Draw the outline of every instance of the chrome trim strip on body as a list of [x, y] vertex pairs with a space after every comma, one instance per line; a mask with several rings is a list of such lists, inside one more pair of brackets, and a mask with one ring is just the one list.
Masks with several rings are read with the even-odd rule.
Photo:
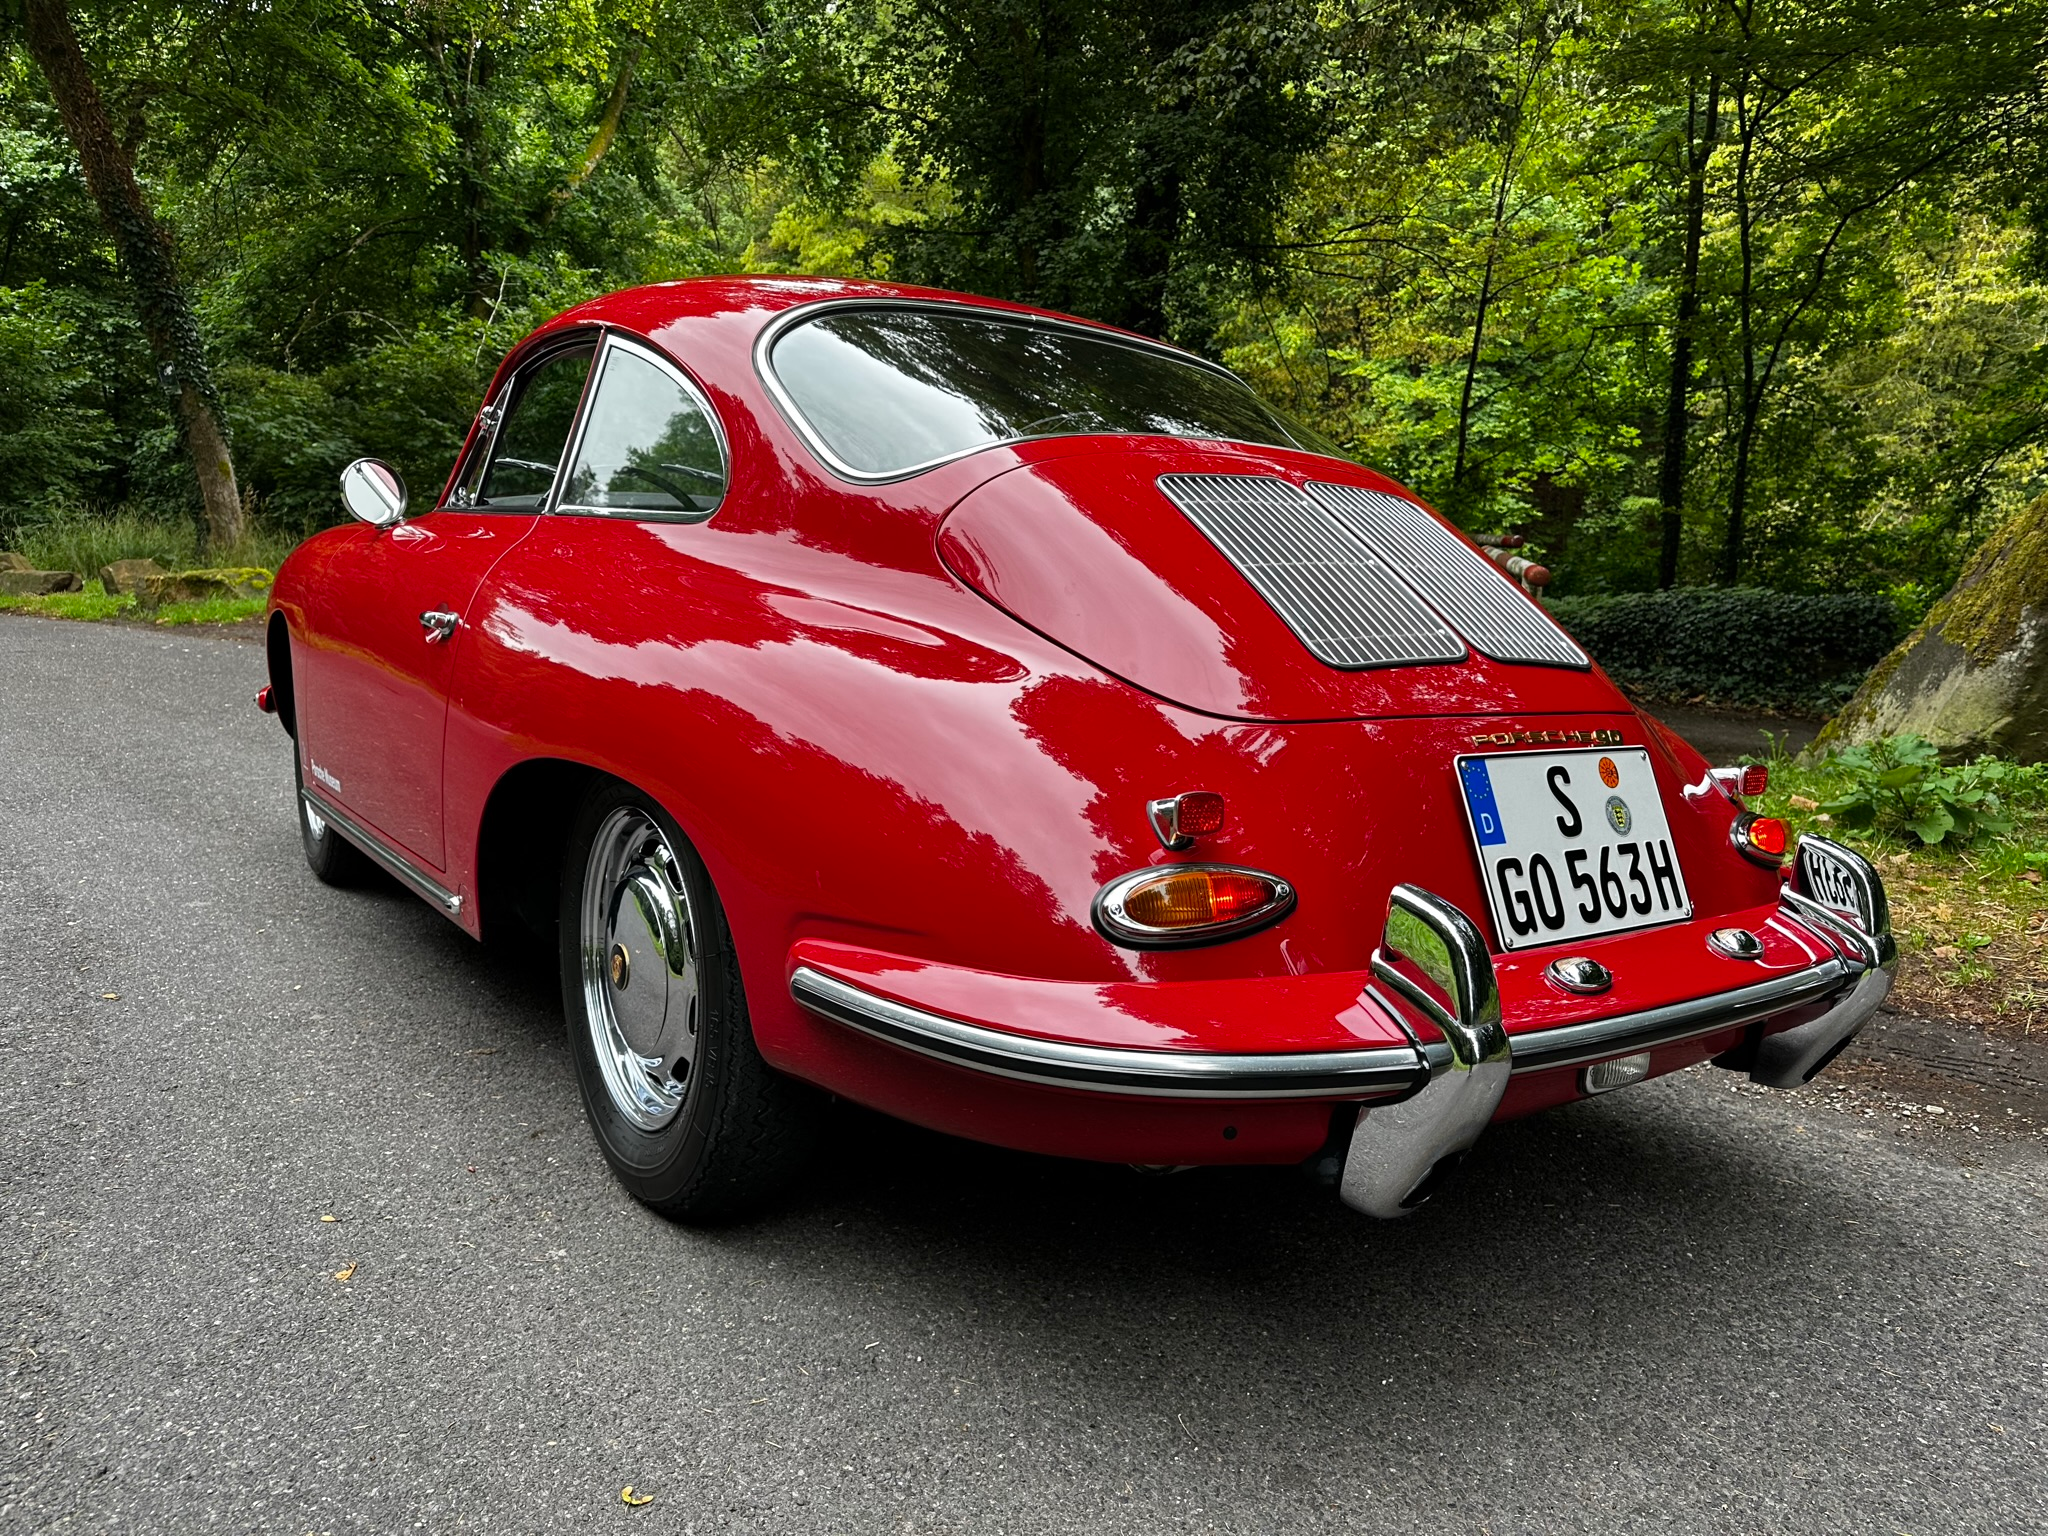
[[1613, 1017], [1511, 1036], [1516, 1074], [1582, 1064], [1692, 1038], [1830, 997], [1861, 970], [1838, 957], [1829, 957], [1808, 968], [1726, 992]]
[[1390, 570], [1363, 539], [1333, 514], [1278, 477], [1240, 474], [1169, 474], [1158, 477], [1157, 488], [1243, 576], [1312, 654], [1329, 666], [1348, 670], [1465, 661], [1467, 646], [1398, 572]]
[[1129, 1096], [1193, 1099], [1353, 1099], [1409, 1093], [1423, 1086], [1430, 1073], [1425, 1055], [1411, 1045], [1330, 1052], [1241, 1055], [1090, 1046], [1034, 1038], [968, 1023], [890, 999], [800, 965], [789, 982], [792, 997], [813, 1011], [863, 1033], [958, 1066], [1039, 1085]]
[[353, 844], [396, 878], [452, 917], [459, 915], [463, 905], [463, 897], [436, 882], [408, 858], [391, 847], [327, 801], [316, 796], [310, 789], [302, 788], [299, 793], [313, 813], [339, 831]]
[[[1001, 438], [903, 468], [880, 472], [863, 471], [845, 463], [820, 438], [776, 374], [771, 357], [775, 342], [790, 329], [826, 313], [843, 310], [894, 309], [941, 313], [1080, 335], [1099, 342], [1154, 354], [1218, 375], [1246, 389], [1263, 408], [1266, 403], [1233, 371], [1169, 344], [1106, 327], [961, 301], [852, 296], [819, 300], [780, 312], [762, 329], [753, 347], [754, 368], [775, 406], [820, 463], [839, 479], [862, 485], [879, 485], [907, 479], [988, 449], [1061, 436], [1088, 435], [1065, 432]], [[1321, 454], [1315, 448], [1296, 442], [1292, 451]], [[1268, 449], [1287, 445], [1268, 443], [1246, 443], [1251, 447]], [[1284, 434], [1287, 425], [1276, 420], [1273, 425]], [[1103, 435], [1167, 435], [1112, 433]]]

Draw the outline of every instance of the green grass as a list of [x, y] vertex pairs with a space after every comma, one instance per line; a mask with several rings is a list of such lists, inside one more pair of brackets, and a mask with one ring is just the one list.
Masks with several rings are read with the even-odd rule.
[[[8, 611], [32, 613], [60, 619], [96, 621], [138, 616], [133, 596], [109, 596], [96, 578], [87, 582], [82, 592], [52, 594], [40, 597], [0, 596], [0, 612]], [[150, 620], [159, 625], [232, 624], [260, 618], [268, 605], [265, 599], [213, 599], [164, 605]]]
[[0, 546], [25, 556], [36, 569], [77, 571], [89, 578], [114, 560], [149, 558], [171, 571], [198, 568], [255, 566], [274, 571], [298, 540], [296, 536], [258, 525], [234, 548], [200, 550], [196, 526], [188, 519], [170, 518], [130, 506], [104, 511], [73, 510], [40, 514], [15, 526]]
[[2022, 1034], [2048, 1034], [2048, 801], [2023, 799], [2007, 803], [2014, 830], [2001, 838], [1984, 835], [1968, 847], [1922, 846], [1913, 835], [1846, 830], [1817, 808], [1847, 788], [1847, 776], [1827, 762], [1809, 763], [1777, 754], [1771, 758], [1771, 788], [1751, 808], [1784, 819], [1796, 833], [1808, 829], [1856, 848], [1876, 863], [1883, 874], [1903, 959], [1894, 997], [1906, 1009], [1961, 1018]]
[[155, 616], [154, 623], [164, 626], [207, 624], [230, 624], [260, 618], [266, 610], [267, 598], [249, 599], [213, 599], [164, 605]]
[[134, 598], [107, 595], [98, 579], [87, 581], [82, 592], [61, 593], [38, 597], [6, 595], [0, 597], [0, 611], [16, 611], [37, 613], [53, 617], [87, 621], [108, 619], [134, 609]]

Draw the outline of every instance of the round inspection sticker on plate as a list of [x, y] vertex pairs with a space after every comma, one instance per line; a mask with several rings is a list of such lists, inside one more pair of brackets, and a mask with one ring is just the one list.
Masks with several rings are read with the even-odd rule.
[[1693, 911], [1647, 750], [1613, 748], [1460, 756], [1456, 766], [1498, 936], [1505, 949], [1528, 948], [1681, 920]]

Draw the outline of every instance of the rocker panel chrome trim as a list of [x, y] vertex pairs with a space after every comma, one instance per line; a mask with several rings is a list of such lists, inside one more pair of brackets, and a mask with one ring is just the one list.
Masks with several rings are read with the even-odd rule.
[[1129, 1096], [1201, 1099], [1345, 1099], [1406, 1094], [1422, 1087], [1431, 1070], [1423, 1053], [1410, 1045], [1332, 1052], [1243, 1055], [1097, 1047], [1033, 1038], [969, 1023], [892, 1000], [800, 964], [792, 976], [789, 989], [796, 1001], [822, 1016], [879, 1039], [969, 1069], [1048, 1086]]
[[463, 897], [436, 882], [404, 855], [399, 853], [328, 802], [314, 795], [311, 790], [302, 788], [300, 794], [313, 812], [343, 834], [348, 840], [390, 873], [451, 917], [458, 916], [463, 906]]

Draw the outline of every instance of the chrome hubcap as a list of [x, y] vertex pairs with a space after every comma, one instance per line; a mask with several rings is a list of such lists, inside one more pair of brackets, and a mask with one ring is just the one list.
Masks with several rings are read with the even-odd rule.
[[316, 842], [326, 834], [326, 820], [315, 810], [307, 799], [301, 796], [300, 805], [309, 833]]
[[624, 1118], [643, 1131], [658, 1131], [674, 1119], [683, 1104], [697, 1048], [699, 1021], [699, 972], [694, 919], [673, 852], [660, 828], [641, 810], [623, 806], [606, 817], [592, 845], [583, 886], [580, 943], [585, 1014], [598, 1066], [613, 1105]]

